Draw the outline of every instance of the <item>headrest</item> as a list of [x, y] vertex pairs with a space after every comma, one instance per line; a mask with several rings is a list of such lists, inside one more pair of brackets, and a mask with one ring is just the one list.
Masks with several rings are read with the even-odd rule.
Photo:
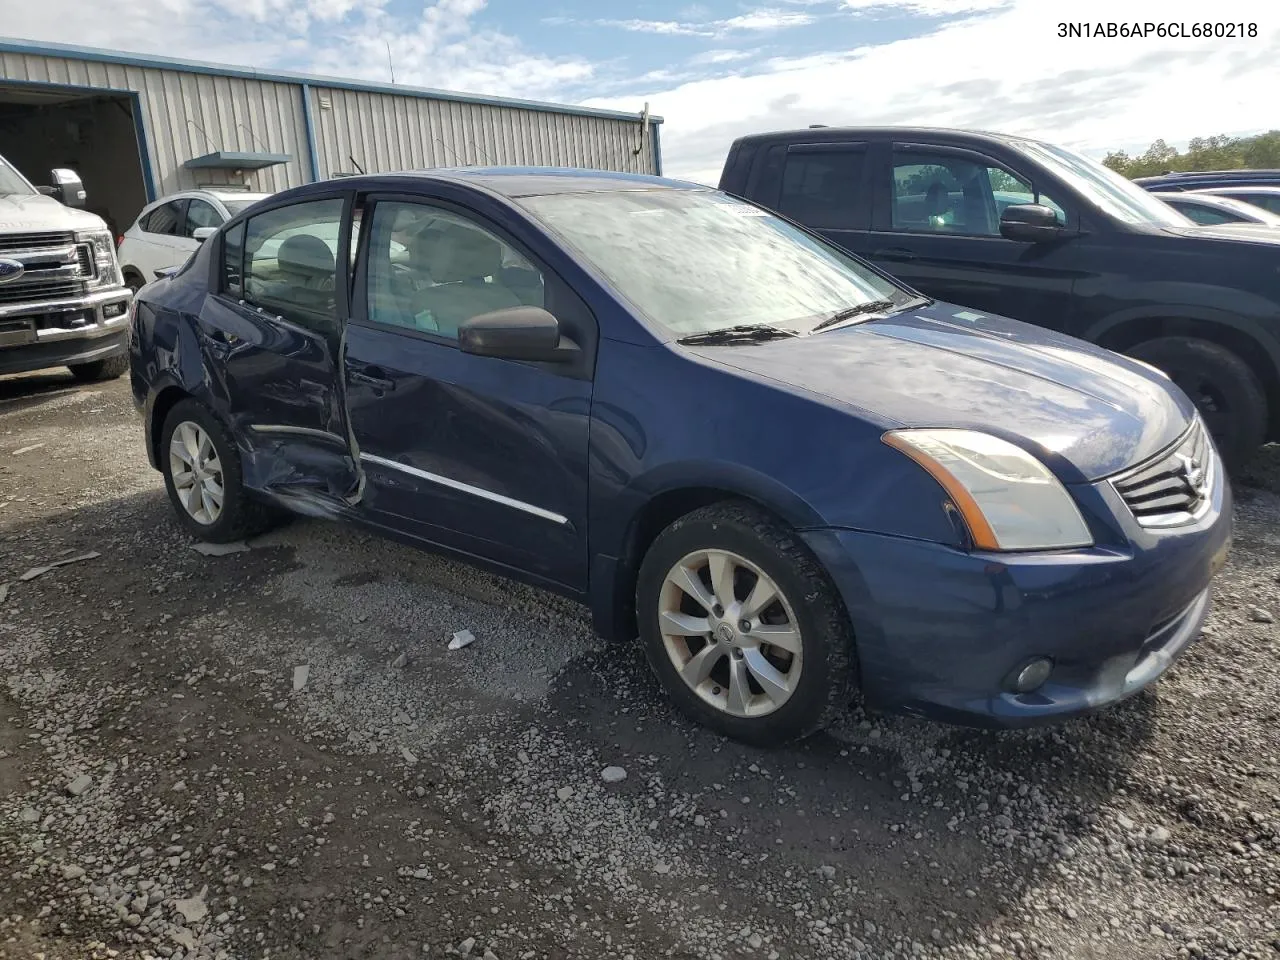
[[428, 268], [435, 283], [444, 283], [476, 279], [498, 275], [502, 267], [502, 246], [496, 239], [473, 228], [453, 223], [441, 223], [434, 226], [422, 235], [417, 245], [422, 253], [421, 259]]
[[947, 196], [943, 184], [935, 180], [928, 188], [926, 194], [926, 206], [928, 214], [935, 215], [942, 213], [946, 208]]
[[289, 272], [312, 274], [334, 274], [336, 261], [333, 253], [325, 242], [317, 237], [305, 234], [297, 234], [287, 238], [280, 246], [277, 253], [277, 263], [280, 268]]

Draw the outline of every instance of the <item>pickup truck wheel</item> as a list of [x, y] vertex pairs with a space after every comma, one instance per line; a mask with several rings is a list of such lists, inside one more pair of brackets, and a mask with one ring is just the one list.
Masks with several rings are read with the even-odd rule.
[[1266, 395], [1257, 377], [1247, 363], [1231, 350], [1211, 341], [1188, 337], [1163, 337], [1135, 345], [1127, 353], [1164, 371], [1196, 404], [1228, 470], [1234, 472], [1243, 467], [1265, 440], [1269, 414]]
[[221, 423], [200, 403], [189, 399], [178, 402], [167, 415], [161, 433], [160, 460], [166, 488], [181, 526], [198, 539], [216, 543], [233, 542], [263, 531], [271, 526], [274, 516], [270, 508], [249, 498], [243, 486], [238, 450]]
[[804, 737], [828, 725], [845, 702], [854, 674], [853, 632], [836, 591], [825, 572], [793, 531], [746, 503], [721, 503], [698, 509], [674, 522], [655, 539], [642, 562], [637, 584], [637, 607], [641, 637], [650, 665], [676, 705], [690, 718], [733, 739], [765, 747]]
[[129, 370], [130, 364], [129, 357], [124, 354], [103, 359], [69, 366], [69, 369], [75, 378], [82, 381], [101, 381], [115, 379], [121, 376]]

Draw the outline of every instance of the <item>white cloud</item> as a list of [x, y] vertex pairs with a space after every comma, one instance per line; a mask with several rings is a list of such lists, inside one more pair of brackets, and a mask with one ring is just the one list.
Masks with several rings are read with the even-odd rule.
[[841, 0], [841, 6], [848, 10], [861, 13], [901, 15], [919, 17], [936, 17], [968, 14], [1010, 6], [1013, 0]]
[[690, 58], [689, 63], [693, 65], [707, 65], [724, 64], [751, 58], [756, 52], [751, 50], [714, 49], [705, 51]]
[[[623, 98], [595, 98], [586, 103], [631, 110], [637, 100], [648, 100], [665, 121], [662, 137], [666, 173], [714, 183], [732, 139], [746, 133], [806, 126], [811, 123], [936, 125], [991, 129], [1027, 135], [1095, 152], [1149, 142], [1160, 136], [1177, 143], [1198, 135], [1256, 130], [1273, 124], [1280, 33], [1268, 2], [1241, 0], [1211, 17], [1189, 0], [1129, 0], [1121, 14], [1109, 0], [1078, 0], [1069, 9], [1035, 0], [1013, 0], [995, 11], [980, 0], [957, 0], [975, 15], [912, 38], [846, 52], [767, 61], [730, 76], [690, 81], [670, 87], [635, 85]], [[1239, 39], [1117, 38], [1059, 39], [1058, 22], [1110, 22], [1122, 16], [1129, 23], [1257, 22], [1258, 37]], [[901, 0], [895, 6], [942, 7], [942, 0]]]
[[810, 14], [771, 9], [759, 9], [729, 18], [710, 20], [652, 20], [637, 18], [620, 19], [606, 18], [585, 21], [559, 16], [544, 18], [543, 22], [550, 25], [586, 25], [615, 28], [630, 32], [715, 38], [725, 37], [737, 33], [763, 33], [804, 26], [813, 22], [815, 18]]

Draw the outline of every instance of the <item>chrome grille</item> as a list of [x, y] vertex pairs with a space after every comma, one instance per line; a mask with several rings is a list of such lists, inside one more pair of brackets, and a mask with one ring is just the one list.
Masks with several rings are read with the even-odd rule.
[[41, 232], [35, 233], [0, 235], [0, 257], [16, 251], [31, 251], [65, 247], [75, 242], [74, 234], [70, 232]]
[[1113, 479], [1112, 483], [1141, 526], [1148, 527], [1165, 527], [1190, 522], [1201, 516], [1208, 507], [1219, 466], [1211, 440], [1201, 420], [1197, 418], [1191, 427], [1178, 443], [1145, 463]]
[[35, 302], [78, 297], [87, 291], [87, 282], [96, 275], [91, 246], [86, 243], [76, 243], [74, 234], [67, 232], [44, 232], [0, 236], [0, 257], [22, 263], [25, 271], [16, 278], [0, 283], [0, 304]]

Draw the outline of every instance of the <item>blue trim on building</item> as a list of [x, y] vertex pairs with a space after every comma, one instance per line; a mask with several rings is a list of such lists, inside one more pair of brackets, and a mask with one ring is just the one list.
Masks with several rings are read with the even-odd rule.
[[[290, 72], [265, 72], [250, 68], [226, 66], [212, 63], [121, 52], [67, 44], [45, 43], [13, 39], [0, 39], [0, 53], [57, 57], [214, 76], [233, 77], [270, 82], [315, 86], [528, 110], [552, 113], [638, 122], [641, 114], [502, 97], [468, 94], [418, 87], [350, 80]], [[650, 115], [650, 122], [660, 124], [663, 118]]]
[[132, 92], [131, 97], [135, 132], [143, 175], [146, 198], [146, 202], [150, 203], [158, 199], [158, 191], [151, 162], [149, 144], [146, 131], [146, 127], [140, 93]]
[[660, 131], [661, 127], [659, 122], [652, 125], [652, 141], [653, 157], [655, 173], [659, 177], [663, 176], [660, 137]]
[[320, 178], [317, 142], [315, 134], [315, 120], [313, 110], [312, 88], [308, 82], [301, 85], [302, 97], [304, 129], [308, 147], [308, 164], [311, 182], [318, 182]]

